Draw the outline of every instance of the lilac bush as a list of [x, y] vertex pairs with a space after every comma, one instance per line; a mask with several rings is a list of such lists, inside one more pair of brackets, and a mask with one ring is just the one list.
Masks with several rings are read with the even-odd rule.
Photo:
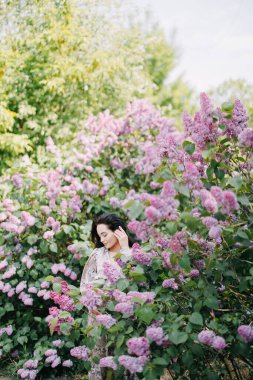
[[[248, 124], [248, 116], [240, 101], [225, 104], [220, 108], [214, 108], [206, 94], [201, 94], [200, 110], [193, 116], [183, 113], [184, 132], [179, 132], [173, 128], [173, 123], [146, 101], [135, 101], [127, 107], [125, 118], [117, 119], [105, 112], [89, 118], [84, 124], [84, 128], [69, 145], [52, 149], [52, 139], [47, 142], [47, 152], [40, 166], [33, 164], [26, 156], [1, 178], [0, 229], [0, 318], [0, 351], [4, 366], [15, 360], [15, 372], [22, 378], [47, 378], [49, 373], [62, 374], [88, 373], [92, 359], [90, 354], [100, 336], [105, 336], [109, 350], [108, 356], [100, 360], [100, 366], [120, 378], [127, 371], [141, 379], [152, 380], [158, 378], [168, 369], [173, 379], [196, 378], [228, 379], [235, 367], [237, 372], [243, 367], [244, 375], [250, 372], [252, 364], [252, 312], [251, 289], [253, 282], [252, 262], [250, 255], [253, 246], [252, 225], [252, 134]], [[109, 265], [104, 266], [105, 279], [95, 285], [87, 285], [84, 294], [80, 296], [79, 285], [82, 269], [93, 247], [89, 241], [91, 222], [95, 214], [112, 210], [129, 220], [128, 231], [135, 234], [140, 241], [134, 245], [132, 259], [128, 262], [119, 253], [116, 258], [122, 269], [123, 275]], [[93, 328], [88, 327], [88, 312], [97, 312], [96, 323]]]

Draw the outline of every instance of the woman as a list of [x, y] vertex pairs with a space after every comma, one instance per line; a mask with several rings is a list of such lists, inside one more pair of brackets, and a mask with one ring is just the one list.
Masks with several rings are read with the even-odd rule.
[[[123, 254], [128, 260], [131, 256], [131, 247], [134, 242], [127, 234], [125, 224], [121, 218], [114, 214], [104, 214], [97, 217], [93, 222], [91, 232], [91, 239], [96, 247], [93, 251], [84, 268], [81, 279], [80, 290], [83, 296], [85, 293], [85, 286], [88, 284], [96, 284], [99, 280], [104, 279], [106, 284], [106, 276], [104, 275], [103, 266], [106, 261], [111, 263], [121, 270], [120, 267], [114, 257], [118, 253]], [[92, 351], [92, 355], [101, 358], [108, 355], [106, 345], [105, 337], [102, 337], [97, 343], [95, 347]], [[89, 373], [89, 380], [101, 380], [105, 377], [98, 364], [92, 363], [92, 367]], [[96, 316], [100, 313], [97, 311], [93, 311], [89, 313], [88, 326], [93, 326], [96, 322]]]

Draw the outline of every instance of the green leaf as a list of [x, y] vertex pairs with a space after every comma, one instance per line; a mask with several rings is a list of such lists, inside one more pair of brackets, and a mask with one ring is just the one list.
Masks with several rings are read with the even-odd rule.
[[242, 187], [243, 183], [243, 181], [241, 177], [239, 176], [235, 176], [231, 178], [230, 178], [228, 182], [228, 183], [238, 191]]
[[120, 334], [117, 339], [116, 348], [120, 348], [124, 342], [125, 338], [125, 335], [124, 334]]
[[188, 187], [183, 185], [175, 185], [175, 189], [180, 193], [185, 196], [189, 198], [190, 196], [190, 192]]
[[[130, 219], [138, 219], [139, 217], [143, 212], [145, 208], [145, 205], [139, 202], [134, 202], [134, 204], [133, 204], [129, 207], [129, 211]], [[125, 207], [126, 209], [126, 206]]]
[[56, 326], [58, 322], [58, 318], [56, 317], [57, 318], [52, 318], [50, 321], [50, 334], [52, 335], [54, 331], [54, 329]]
[[61, 318], [67, 318], [71, 316], [72, 315], [68, 312], [66, 311], [62, 311], [64, 312], [59, 313], [58, 317]]
[[204, 304], [205, 305], [210, 308], [213, 309], [217, 309], [219, 308], [218, 301], [215, 297], [211, 296], [208, 297], [210, 298], [205, 299]]
[[58, 252], [58, 248], [56, 243], [54, 242], [52, 242], [49, 247], [50, 251], [56, 253]]
[[247, 206], [251, 205], [250, 204], [249, 198], [245, 195], [240, 195], [242, 196], [237, 196], [237, 198], [240, 204], [241, 203], [243, 205]]
[[23, 344], [28, 342], [28, 340], [27, 336], [21, 336], [17, 338], [17, 340], [22, 346]]
[[71, 327], [71, 324], [66, 322], [64, 324], [63, 322], [60, 326], [60, 330], [63, 334], [64, 335], [68, 335]]
[[47, 253], [49, 249], [48, 247], [48, 243], [47, 242], [43, 240], [42, 242], [41, 240], [39, 247], [40, 245], [40, 249], [43, 254]]
[[185, 253], [181, 256], [183, 257], [179, 260], [179, 264], [181, 268], [189, 272], [191, 269], [190, 260], [187, 254]]
[[184, 141], [183, 146], [184, 150], [189, 154], [192, 155], [194, 153], [195, 149], [195, 144], [189, 141]]
[[178, 331], [173, 331], [172, 333], [167, 336], [169, 336], [169, 340], [171, 340], [171, 342], [177, 345], [180, 344], [185, 343], [188, 339], [188, 334], [184, 332]]
[[192, 323], [198, 325], [203, 325], [203, 319], [200, 313], [196, 312], [193, 312], [190, 317], [189, 320]]
[[68, 225], [62, 225], [62, 228], [66, 235], [67, 234], [72, 234], [70, 233], [74, 231], [74, 228], [72, 226]]
[[60, 283], [56, 283], [58, 282], [54, 283], [53, 284], [53, 291], [57, 293], [61, 293], [62, 288]]
[[156, 314], [154, 313], [152, 309], [152, 305], [145, 305], [140, 307], [135, 310], [135, 315], [141, 320], [148, 324], [153, 320]]
[[123, 278], [121, 279], [117, 282], [117, 288], [122, 291], [124, 291], [127, 287], [128, 289], [129, 284], [129, 280]]
[[166, 366], [169, 364], [168, 360], [167, 360], [162, 357], [159, 357], [155, 358], [153, 361], [152, 359], [152, 363], [157, 365]]
[[222, 104], [222, 109], [224, 112], [231, 113], [234, 107], [234, 104], [232, 102], [228, 101], [224, 102]]

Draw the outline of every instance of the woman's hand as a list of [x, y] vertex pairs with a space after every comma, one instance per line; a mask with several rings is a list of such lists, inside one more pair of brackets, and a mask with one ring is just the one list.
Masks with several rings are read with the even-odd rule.
[[124, 249], [129, 249], [129, 245], [128, 236], [122, 227], [119, 227], [118, 229], [114, 231], [114, 234], [118, 240], [121, 248]]

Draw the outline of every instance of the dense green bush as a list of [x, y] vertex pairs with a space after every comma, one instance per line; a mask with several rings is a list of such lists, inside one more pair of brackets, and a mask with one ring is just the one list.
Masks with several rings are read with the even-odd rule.
[[[251, 292], [253, 273], [251, 257], [252, 246], [252, 130], [247, 128], [247, 115], [240, 101], [224, 103], [222, 109], [214, 109], [206, 95], [202, 93], [200, 110], [193, 118], [184, 113], [185, 133], [179, 133], [174, 129], [171, 121], [161, 116], [159, 112], [146, 101], [137, 101], [128, 106], [124, 118], [116, 119], [107, 112], [88, 118], [82, 130], [71, 144], [71, 149], [62, 150], [54, 144], [52, 139], [47, 139], [47, 154], [40, 166], [32, 164], [26, 156], [1, 179], [1, 279], [0, 286], [2, 367], [12, 362], [26, 378], [47, 377], [54, 367], [55, 374], [66, 371], [72, 374], [89, 371], [90, 365], [86, 355], [102, 334], [107, 336], [111, 357], [101, 364], [114, 367], [116, 377], [121, 376], [125, 366], [137, 374], [138, 378], [158, 379], [167, 368], [174, 379], [211, 379], [248, 378], [252, 364], [252, 309]], [[80, 298], [79, 285], [81, 271], [92, 249], [89, 240], [90, 224], [95, 214], [113, 210], [129, 220], [128, 229], [135, 233], [142, 243], [134, 247], [133, 260], [122, 267], [125, 278], [120, 279], [108, 289], [91, 290], [85, 298]], [[99, 296], [106, 301], [99, 311], [115, 318], [114, 325], [108, 329], [99, 323], [92, 329], [87, 329], [87, 306], [89, 302]], [[115, 307], [121, 299], [126, 302], [129, 313], [122, 313], [123, 305]], [[36, 361], [27, 363], [28, 358]]]

